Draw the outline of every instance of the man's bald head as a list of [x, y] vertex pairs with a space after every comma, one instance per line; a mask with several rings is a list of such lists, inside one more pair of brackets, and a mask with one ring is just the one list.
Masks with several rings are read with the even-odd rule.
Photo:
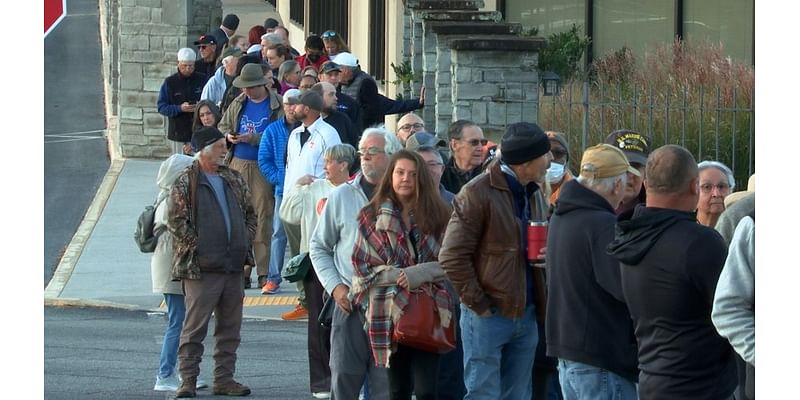
[[678, 145], [665, 145], [655, 150], [649, 155], [646, 167], [646, 185], [648, 196], [650, 192], [665, 194], [671, 194], [684, 193], [692, 180], [696, 180], [698, 176], [697, 162], [691, 153], [683, 147]]
[[396, 135], [404, 145], [409, 137], [418, 131], [424, 130], [425, 126], [424, 122], [420, 116], [412, 112], [406, 114], [398, 121]]

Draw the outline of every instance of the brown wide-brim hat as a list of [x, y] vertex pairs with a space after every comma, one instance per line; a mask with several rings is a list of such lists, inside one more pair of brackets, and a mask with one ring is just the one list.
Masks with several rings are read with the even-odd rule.
[[233, 80], [233, 85], [238, 88], [246, 88], [266, 85], [270, 81], [264, 77], [264, 71], [260, 64], [252, 63], [245, 65], [242, 69], [240, 75]]

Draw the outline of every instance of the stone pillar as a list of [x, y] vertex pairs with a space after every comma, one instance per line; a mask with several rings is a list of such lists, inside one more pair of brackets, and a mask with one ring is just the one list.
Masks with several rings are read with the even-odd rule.
[[472, 120], [479, 124], [486, 134], [502, 133], [509, 123], [524, 121], [537, 122], [538, 92], [538, 78], [537, 67], [539, 50], [544, 47], [545, 41], [541, 38], [526, 38], [508, 35], [474, 36], [467, 39], [454, 39], [450, 41], [452, 70], [451, 83], [452, 118]]
[[109, 129], [117, 134], [116, 141], [123, 157], [163, 158], [169, 155], [170, 151], [166, 136], [166, 118], [157, 112], [157, 99], [161, 85], [166, 77], [176, 72], [177, 50], [182, 47], [193, 47], [193, 41], [202, 34], [210, 31], [219, 24], [221, 12], [221, 0], [105, 0], [105, 4], [116, 9], [118, 28], [114, 31], [109, 29], [108, 46], [112, 48], [107, 54], [118, 55], [109, 64], [110, 79], [116, 78], [116, 82], [110, 85], [116, 100], [112, 105], [118, 117], [117, 129]]
[[[429, 24], [440, 21], [491, 21], [498, 22], [502, 17], [501, 13], [496, 11], [486, 12], [479, 12], [478, 9], [484, 6], [483, 0], [468, 0], [450, 1], [428, 0], [408, 0], [405, 5], [411, 10], [411, 40], [412, 52], [411, 63], [414, 73], [421, 73], [421, 80], [426, 89], [426, 99], [438, 100], [436, 75], [437, 65], [437, 42], [436, 35], [432, 30]], [[428, 126], [435, 126], [436, 116], [436, 108], [427, 106], [421, 111], [421, 116]], [[412, 85], [412, 93], [418, 92], [418, 87]]]
[[[498, 23], [487, 21], [449, 21], [443, 22], [430, 23], [430, 29], [436, 36], [436, 59], [435, 82], [436, 93], [435, 112], [435, 132], [445, 133], [450, 122], [454, 121], [452, 113], [453, 108], [451, 84], [452, 77], [450, 41], [457, 39], [468, 39], [477, 35], [510, 35], [518, 33], [521, 29], [521, 24]], [[479, 124], [485, 124], [486, 120], [473, 120]]]

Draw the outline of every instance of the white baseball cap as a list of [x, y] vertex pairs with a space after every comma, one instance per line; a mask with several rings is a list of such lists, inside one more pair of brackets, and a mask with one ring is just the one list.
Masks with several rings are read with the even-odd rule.
[[350, 53], [346, 52], [342, 52], [335, 55], [332, 61], [341, 66], [354, 67], [358, 66], [358, 60]]

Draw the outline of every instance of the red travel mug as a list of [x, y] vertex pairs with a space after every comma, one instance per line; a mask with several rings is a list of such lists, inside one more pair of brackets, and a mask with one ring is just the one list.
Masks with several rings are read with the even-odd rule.
[[540, 260], [539, 253], [542, 248], [546, 247], [547, 231], [547, 221], [529, 221], [528, 230], [528, 236], [527, 257], [530, 262], [535, 262]]

